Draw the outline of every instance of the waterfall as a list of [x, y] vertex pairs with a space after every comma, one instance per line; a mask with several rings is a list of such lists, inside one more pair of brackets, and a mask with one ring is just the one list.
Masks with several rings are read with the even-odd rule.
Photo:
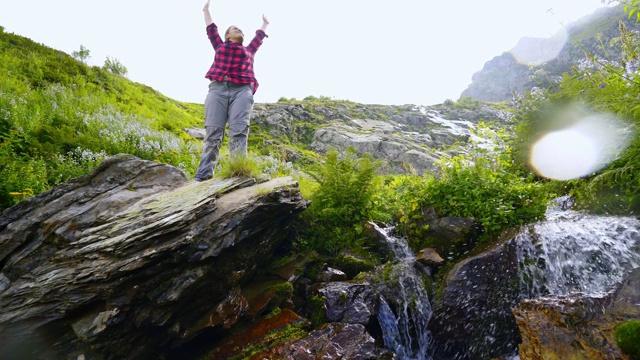
[[[393, 228], [382, 229], [373, 223], [376, 231], [383, 236], [390, 249], [395, 255], [397, 260], [388, 266], [384, 271], [385, 284], [380, 285], [388, 290], [381, 290], [378, 319], [382, 329], [385, 346], [391, 350], [402, 360], [429, 360], [427, 353], [430, 341], [430, 334], [427, 329], [427, 325], [432, 315], [432, 311], [427, 292], [424, 287], [420, 273], [415, 268], [415, 257], [405, 239], [394, 237], [389, 234]], [[390, 303], [394, 305], [395, 314], [391, 307]]]
[[638, 251], [640, 244], [640, 222], [636, 217], [602, 216], [592, 215], [566, 209], [558, 204], [549, 208], [546, 215], [546, 220], [533, 225], [516, 237], [519, 245], [520, 265], [522, 278], [523, 296], [533, 298], [549, 295], [564, 295], [576, 292], [595, 294], [609, 291], [612, 286], [621, 281], [626, 271], [640, 266], [640, 255]]

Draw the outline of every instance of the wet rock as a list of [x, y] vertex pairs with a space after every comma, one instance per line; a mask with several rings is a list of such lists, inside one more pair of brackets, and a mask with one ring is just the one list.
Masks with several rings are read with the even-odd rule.
[[453, 217], [444, 217], [440, 218], [432, 219], [427, 218], [426, 223], [429, 227], [422, 237], [418, 242], [423, 245], [434, 248], [437, 253], [450, 260], [459, 257], [474, 247], [477, 243], [478, 239], [482, 232], [482, 227], [479, 222], [474, 219]]
[[625, 321], [640, 318], [640, 268], [632, 271], [623, 282], [609, 293], [596, 296], [589, 296], [579, 293], [571, 295], [522, 301], [513, 312], [522, 337], [522, 343], [519, 347], [521, 359], [630, 359], [617, 347], [614, 335], [615, 327]]
[[343, 281], [347, 279], [347, 275], [343, 272], [337, 269], [331, 268], [332, 267], [327, 267], [321, 271], [319, 275], [317, 280], [320, 282], [328, 282]]
[[519, 303], [519, 282], [517, 250], [515, 240], [510, 240], [484, 253], [464, 260], [454, 266], [446, 277], [442, 294], [435, 302], [433, 308], [434, 314], [429, 324], [434, 340], [434, 359], [486, 359], [508, 355], [514, 353], [520, 340], [518, 329], [511, 311]]
[[377, 299], [372, 289], [368, 282], [331, 282], [327, 283], [320, 283], [311, 287], [310, 294], [323, 298], [323, 306], [326, 318], [331, 322], [338, 322], [368, 325], [376, 313]]
[[348, 250], [342, 250], [336, 258], [334, 262], [334, 266], [345, 272], [347, 274], [348, 278], [352, 278], [362, 272], [373, 270], [375, 266], [373, 260], [363, 256], [354, 253]]
[[106, 159], [94, 172], [22, 202], [2, 213], [0, 218], [0, 284], [4, 289], [0, 294], [0, 356], [15, 349], [28, 348], [28, 358], [65, 358], [71, 354], [82, 354], [93, 359], [158, 357], [162, 350], [183, 345], [207, 328], [230, 328], [246, 310], [246, 301], [239, 292], [239, 287], [253, 277], [285, 237], [294, 216], [306, 207], [307, 203], [300, 195], [295, 181], [282, 177], [256, 186], [253, 179], [233, 179], [218, 181], [192, 182], [177, 168], [123, 155]]
[[374, 339], [366, 330], [364, 326], [359, 324], [327, 324], [309, 334], [308, 336], [296, 341], [286, 343], [268, 355], [263, 355], [262, 359], [318, 360], [348, 359], [353, 360], [379, 359], [381, 352], [376, 347]]
[[434, 267], [434, 268], [438, 267], [443, 264], [445, 260], [441, 257], [435, 249], [431, 248], [425, 248], [420, 251], [417, 255], [415, 260], [426, 266]]
[[245, 314], [246, 318], [253, 320], [257, 317], [273, 310], [277, 307], [282, 307], [290, 300], [293, 293], [293, 285], [288, 282], [284, 282], [279, 278], [271, 276], [258, 276], [258, 279], [253, 279], [250, 283], [243, 287], [242, 293], [248, 303], [248, 308]]
[[268, 271], [272, 274], [276, 275], [283, 279], [292, 283], [296, 281], [301, 275], [304, 271], [305, 266], [311, 261], [317, 257], [317, 253], [314, 251], [310, 251], [303, 254], [299, 254], [292, 258], [278, 261], [281, 263], [271, 267]]

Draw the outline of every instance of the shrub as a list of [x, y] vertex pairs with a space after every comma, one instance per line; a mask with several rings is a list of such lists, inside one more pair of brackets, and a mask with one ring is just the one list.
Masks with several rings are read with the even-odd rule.
[[505, 147], [498, 147], [492, 150], [477, 148], [470, 155], [464, 156], [460, 155], [448, 160], [441, 160], [440, 175], [427, 174], [423, 177], [407, 176], [399, 176], [389, 183], [387, 192], [393, 194], [394, 207], [398, 208], [399, 229], [408, 236], [414, 252], [430, 244], [424, 244], [424, 235], [429, 230], [422, 225], [424, 219], [423, 212], [428, 208], [433, 208], [439, 217], [452, 217], [473, 218], [480, 222], [485, 231], [480, 241], [486, 241], [506, 228], [535, 221], [544, 216], [547, 204], [553, 195], [546, 184], [535, 180], [534, 174], [521, 174], [513, 168], [509, 149]]
[[375, 170], [380, 162], [374, 161], [368, 153], [359, 158], [353, 148], [349, 148], [344, 154], [339, 154], [334, 148], [329, 150], [324, 164], [311, 166], [308, 170], [309, 175], [318, 183], [318, 187], [311, 196], [312, 203], [305, 214], [306, 218], [305, 230], [302, 235], [307, 246], [322, 252], [334, 254], [341, 248], [355, 246], [357, 237], [362, 233], [361, 221], [369, 220], [372, 212], [371, 201], [375, 187]]
[[220, 169], [217, 175], [224, 179], [235, 177], [248, 178], [257, 178], [261, 173], [258, 161], [256, 160], [254, 156], [246, 155], [248, 156], [236, 156], [222, 157], [220, 160]]
[[617, 326], [614, 333], [616, 342], [619, 348], [625, 353], [629, 355], [633, 358], [640, 358], [640, 320], [630, 320]]
[[119, 59], [107, 57], [103, 66], [103, 69], [111, 72], [118, 75], [125, 76], [125, 78], [128, 72], [127, 68], [118, 60]]
[[637, 33], [628, 31], [623, 23], [619, 23], [620, 37], [611, 40], [610, 44], [620, 46], [621, 58], [618, 63], [590, 54], [573, 69], [571, 73], [563, 76], [560, 85], [554, 92], [536, 91], [517, 101], [519, 124], [516, 143], [523, 144], [518, 147], [516, 159], [525, 165], [528, 160], [528, 149], [532, 140], [536, 138], [536, 127], [538, 122], [543, 119], [547, 108], [552, 109], [568, 103], [578, 103], [593, 111], [615, 115], [619, 118], [626, 120], [629, 133], [635, 132], [628, 148], [604, 169], [580, 179], [572, 180], [564, 183], [569, 193], [576, 198], [579, 207], [592, 211], [625, 214], [640, 212], [640, 137], [638, 131], [640, 127], [640, 55], [638, 51], [640, 43]]

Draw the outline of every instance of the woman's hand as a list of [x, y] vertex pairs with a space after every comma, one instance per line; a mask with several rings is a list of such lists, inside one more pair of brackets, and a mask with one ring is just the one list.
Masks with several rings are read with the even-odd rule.
[[261, 29], [264, 32], [269, 24], [270, 24], [268, 20], [264, 14], [263, 13], [262, 20], [263, 18], [263, 23]]
[[207, 0], [207, 1], [203, 9], [205, 22], [207, 26], [208, 26], [213, 23], [210, 12], [209, 11], [210, 0]]

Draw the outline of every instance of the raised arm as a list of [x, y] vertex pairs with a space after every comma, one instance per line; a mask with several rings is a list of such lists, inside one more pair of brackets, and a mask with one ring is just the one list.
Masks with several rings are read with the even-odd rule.
[[214, 24], [209, 10], [210, 0], [207, 1], [203, 9], [206, 26], [207, 35], [214, 49], [216, 49], [224, 43], [219, 34], [216, 24]]
[[263, 18], [263, 23], [260, 29], [261, 30], [266, 33], [266, 29], [269, 24], [270, 24], [267, 18], [266, 18], [263, 13], [262, 20]]
[[269, 22], [267, 18], [263, 15], [262, 20], [263, 18], [263, 23], [260, 29], [256, 31], [256, 34], [247, 47], [247, 48], [251, 53], [255, 53], [262, 44], [262, 40], [267, 36], [265, 32], [266, 29], [269, 24]]
[[207, 1], [203, 9], [205, 22], [207, 26], [208, 26], [213, 23], [213, 22], [209, 9], [210, 4], [210, 0], [207, 0]]

